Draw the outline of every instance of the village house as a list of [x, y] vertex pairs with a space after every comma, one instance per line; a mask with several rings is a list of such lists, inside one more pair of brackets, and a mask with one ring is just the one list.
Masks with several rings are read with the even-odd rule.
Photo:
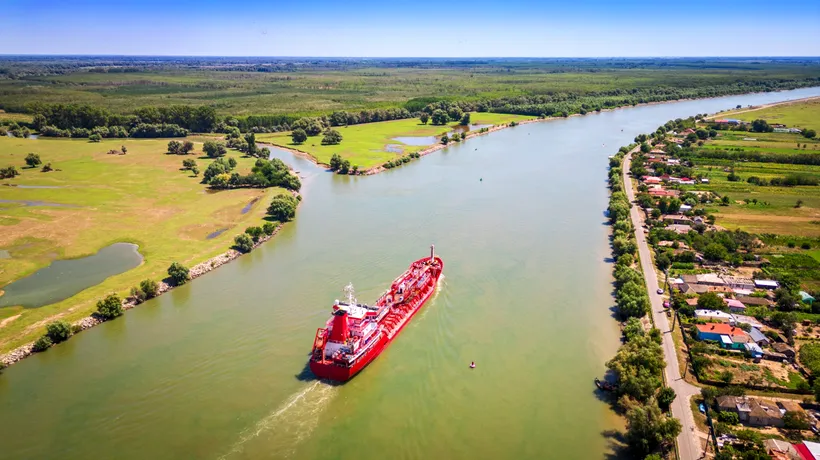
[[774, 290], [779, 287], [779, 283], [774, 280], [754, 280], [755, 287], [759, 289]]
[[772, 347], [776, 352], [786, 356], [786, 358], [790, 360], [794, 360], [795, 356], [796, 356], [795, 351], [792, 347], [785, 343], [778, 342], [773, 344]]
[[764, 446], [768, 455], [774, 460], [803, 460], [796, 447], [789, 442], [777, 439], [766, 439], [764, 442]]
[[761, 330], [765, 327], [753, 317], [745, 315], [733, 314], [734, 320], [737, 325], [747, 324], [756, 329]]
[[649, 195], [656, 197], [676, 197], [679, 195], [679, 191], [675, 190], [666, 190], [662, 188], [658, 188], [656, 189], [650, 189], [648, 192]]
[[748, 306], [762, 306], [769, 307], [773, 306], [773, 302], [770, 300], [764, 297], [742, 296], [738, 296], [737, 299], [743, 303]]
[[673, 224], [665, 227], [666, 230], [672, 231], [676, 233], [677, 234], [686, 234], [693, 229], [691, 227], [690, 225], [674, 224]]
[[702, 324], [696, 325], [698, 338], [700, 340], [716, 341], [722, 348], [739, 350], [744, 348], [743, 344], [747, 343], [751, 340], [747, 333], [738, 327], [723, 323], [711, 323], [709, 324]]
[[642, 180], [645, 184], [660, 184], [662, 180], [658, 177], [654, 176], [644, 176], [643, 175]]
[[746, 306], [741, 302], [735, 299], [726, 299], [725, 297], [724, 302], [728, 306], [730, 311], [734, 313], [740, 313], [745, 312]]
[[751, 278], [747, 278], [727, 275], [721, 277], [725, 284], [734, 289], [754, 290], [755, 288], [754, 282]]
[[667, 223], [683, 225], [689, 225], [692, 223], [692, 219], [686, 216], [678, 215], [671, 215], [667, 214], [662, 216], [662, 220]]
[[684, 282], [677, 285], [677, 286], [681, 293], [686, 294], [695, 294], [699, 295], [709, 291], [709, 286], [697, 284], [692, 284]]
[[748, 397], [726, 396], [721, 396], [715, 399], [720, 411], [731, 412], [738, 414], [740, 422], [751, 426], [760, 427], [772, 426], [777, 427], [784, 427], [783, 415], [778, 407], [775, 403], [766, 400]]
[[682, 204], [679, 209], [680, 214], [681, 213], [684, 213], [692, 210], [692, 206], [684, 204]]
[[799, 294], [801, 297], [802, 302], [808, 304], [808, 305], [812, 305], [815, 300], [815, 298], [808, 293], [804, 291], [799, 291]]
[[[659, 247], [674, 247], [674, 246], [676, 242], [672, 241], [668, 241], [664, 240], [665, 241], [659, 241], [658, 244]], [[679, 241], [681, 242], [677, 242], [678, 246], [678, 250], [679, 249], [689, 250], [689, 246], [683, 241]]]
[[754, 342], [748, 342], [743, 344], [744, 349], [747, 355], [754, 359], [760, 358], [764, 356], [764, 352], [762, 348], [758, 344]]
[[752, 327], [749, 333], [751, 340], [759, 346], [764, 346], [769, 344], [769, 339], [756, 327]]

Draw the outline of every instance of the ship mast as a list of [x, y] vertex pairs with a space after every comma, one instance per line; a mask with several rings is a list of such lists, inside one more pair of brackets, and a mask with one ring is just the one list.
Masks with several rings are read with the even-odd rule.
[[431, 261], [435, 259], [434, 254], [434, 245], [431, 244], [430, 248], [431, 250], [431, 257], [430, 255]]
[[344, 289], [344, 291], [347, 296], [348, 301], [348, 305], [352, 306], [356, 306], [357, 305], [357, 301], [355, 297], [354, 296], [354, 289], [352, 283], [349, 283]]

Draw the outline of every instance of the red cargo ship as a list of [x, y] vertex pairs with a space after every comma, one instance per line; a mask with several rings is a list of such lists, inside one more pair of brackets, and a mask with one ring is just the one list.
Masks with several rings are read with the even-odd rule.
[[414, 261], [405, 272], [393, 281], [389, 290], [382, 295], [373, 306], [358, 303], [354, 297], [352, 286], [348, 285], [345, 289], [348, 298], [347, 302], [336, 301], [333, 306], [332, 315], [325, 328], [318, 328], [309, 363], [310, 370], [319, 378], [343, 382], [352, 378], [381, 353], [434, 293], [443, 269], [443, 261], [435, 255], [433, 245], [430, 256]]

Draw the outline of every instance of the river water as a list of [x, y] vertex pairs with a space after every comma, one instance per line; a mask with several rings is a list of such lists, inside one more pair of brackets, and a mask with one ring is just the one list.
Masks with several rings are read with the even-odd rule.
[[[0, 428], [3, 458], [233, 459], [530, 458], [593, 459], [610, 452], [609, 430], [620, 429], [620, 421], [595, 394], [592, 382], [619, 346], [617, 326], [611, 315], [611, 270], [605, 221], [607, 157], [638, 134], [649, 131], [670, 119], [743, 105], [820, 95], [820, 88], [655, 105], [515, 127], [455, 145], [394, 170], [370, 177], [338, 177], [280, 151], [274, 151], [304, 175], [303, 202], [296, 220], [257, 251], [62, 344], [11, 367], [0, 378]], [[323, 324], [346, 282], [354, 282], [361, 301], [372, 301], [412, 261], [427, 253], [432, 242], [446, 263], [440, 290], [383, 355], [347, 385], [335, 386], [311, 380], [304, 366], [316, 328]]]

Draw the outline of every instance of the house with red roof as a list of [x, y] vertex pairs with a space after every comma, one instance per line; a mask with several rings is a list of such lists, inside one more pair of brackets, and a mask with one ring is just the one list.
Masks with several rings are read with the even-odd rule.
[[696, 325], [698, 340], [704, 340], [715, 341], [719, 343], [722, 348], [743, 350], [743, 345], [751, 340], [748, 334], [740, 328], [726, 323], [709, 323]]
[[642, 181], [646, 184], [659, 184], [661, 183], [661, 179], [657, 177], [653, 176], [643, 176]]

